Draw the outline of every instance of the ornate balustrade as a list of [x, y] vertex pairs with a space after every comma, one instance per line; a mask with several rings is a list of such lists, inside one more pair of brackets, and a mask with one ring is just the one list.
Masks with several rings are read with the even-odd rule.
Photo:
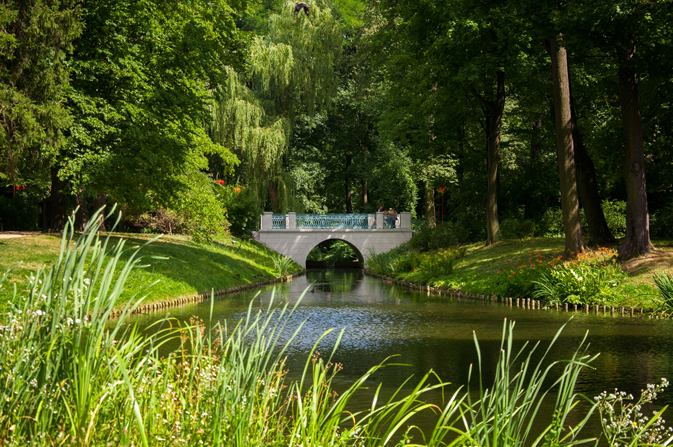
[[365, 229], [370, 228], [370, 222], [373, 215], [363, 214], [296, 214], [296, 229]]
[[294, 213], [282, 214], [273, 214], [268, 212], [261, 216], [260, 230], [371, 230], [394, 229], [411, 230], [411, 213], [405, 212], [392, 216], [384, 213], [368, 214], [298, 214]]
[[273, 214], [272, 219], [272, 228], [275, 229], [286, 229], [286, 220], [287, 216], [284, 214]]

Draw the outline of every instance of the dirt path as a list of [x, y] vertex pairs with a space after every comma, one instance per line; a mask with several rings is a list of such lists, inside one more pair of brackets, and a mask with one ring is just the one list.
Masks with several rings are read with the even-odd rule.
[[625, 270], [631, 275], [638, 274], [648, 273], [654, 270], [670, 270], [673, 266], [673, 248], [668, 247], [664, 247], [655, 250], [645, 256], [632, 259], [623, 264]]
[[28, 236], [34, 236], [42, 234], [39, 232], [28, 232], [12, 231], [8, 231], [6, 232], [0, 232], [0, 239], [5, 239], [21, 237]]

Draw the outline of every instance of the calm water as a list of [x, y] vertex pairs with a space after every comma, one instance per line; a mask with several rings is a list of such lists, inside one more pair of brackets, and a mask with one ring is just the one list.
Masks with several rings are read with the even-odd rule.
[[[389, 356], [396, 355], [395, 362], [410, 365], [388, 367], [379, 371], [372, 380], [371, 385], [381, 383], [389, 393], [411, 375], [419, 378], [432, 368], [444, 380], [457, 386], [466, 384], [469, 366], [477, 361], [473, 338], [474, 330], [480, 342], [486, 375], [491, 377], [498, 354], [504, 319], [516, 321], [515, 336], [517, 343], [541, 341], [540, 352], [550, 342], [560, 327], [569, 320], [570, 314], [560, 312], [511, 308], [502, 305], [451, 301], [406, 290], [363, 275], [360, 271], [314, 271], [287, 284], [276, 286], [275, 299], [280, 302], [296, 302], [307, 287], [309, 291], [288, 324], [287, 337], [305, 320], [304, 327], [289, 349], [288, 366], [291, 376], [300, 375], [309, 351], [320, 335], [332, 328], [346, 330], [333, 359], [344, 366], [338, 376], [337, 386], [346, 386]], [[578, 391], [592, 397], [604, 390], [618, 389], [637, 394], [649, 383], [657, 382], [663, 377], [673, 379], [673, 322], [636, 318], [606, 317], [577, 313], [568, 324], [550, 354], [552, 359], [567, 359], [573, 354], [588, 330], [589, 353], [601, 353], [592, 364], [595, 370], [585, 370], [580, 377]], [[214, 302], [213, 320], [228, 320], [230, 325], [242, 318], [256, 292], [222, 298]], [[209, 321], [210, 302], [170, 309], [170, 317], [187, 320], [194, 315]], [[336, 338], [336, 330], [322, 341], [318, 349], [325, 356], [331, 352]], [[255, 299], [255, 307], [267, 308], [273, 288], [266, 288]], [[156, 313], [134, 317], [142, 326], [165, 316]], [[673, 403], [673, 388], [659, 396], [657, 407]], [[366, 390], [355, 404], [367, 408], [371, 395]]]

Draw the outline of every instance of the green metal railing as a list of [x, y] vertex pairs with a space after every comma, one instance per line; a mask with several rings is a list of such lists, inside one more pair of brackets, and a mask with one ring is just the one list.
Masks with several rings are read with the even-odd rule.
[[369, 228], [369, 221], [368, 214], [297, 214], [296, 219], [296, 229], [365, 229]]
[[272, 229], [286, 229], [286, 215], [284, 214], [274, 214], [272, 217]]

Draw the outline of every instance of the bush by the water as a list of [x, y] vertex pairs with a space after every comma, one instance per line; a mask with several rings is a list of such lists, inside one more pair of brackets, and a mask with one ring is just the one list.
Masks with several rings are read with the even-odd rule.
[[[537, 344], [528, 351], [514, 346], [513, 323], [505, 323], [495, 378], [481, 376], [481, 361], [470, 375], [468, 388], [449, 393], [440, 402], [428, 400], [448, 390], [450, 385], [436, 380], [430, 371], [411, 389], [400, 386], [387, 401], [377, 392], [368, 410], [350, 413], [351, 404], [380, 368], [395, 366], [378, 364], [340, 393], [334, 391], [334, 380], [340, 368], [317, 354], [318, 338], [297, 381], [288, 380], [284, 359], [293, 334], [281, 335], [293, 308], [271, 304], [264, 311], [253, 310], [253, 300], [241, 322], [214, 324], [210, 330], [198, 319], [187, 324], [163, 320], [153, 326], [154, 335], [149, 336], [128, 325], [128, 317], [141, 301], [140, 294], [114, 321], [109, 319], [131, 270], [137, 265], [139, 249], [122, 265], [124, 242], [110, 248], [110, 238], [97, 238], [98, 220], [95, 214], [80, 238], [74, 239], [72, 218], [64, 231], [60, 255], [50, 268], [39, 268], [32, 277], [29, 293], [15, 297], [0, 329], [0, 437], [4, 446], [100, 445], [247, 446], [257, 445], [300, 446], [373, 446], [406, 444], [413, 438], [426, 446], [467, 445], [572, 445], [582, 439], [582, 430], [600, 403], [589, 402], [588, 410], [568, 416], [582, 397], [574, 391], [577, 378], [584, 367], [593, 360], [582, 343], [570, 360], [561, 363], [546, 359], [549, 349], [533, 357]], [[605, 435], [634, 445], [656, 437], [661, 426], [660, 413], [635, 431], [632, 423], [611, 428]], [[422, 434], [409, 420], [430, 411], [437, 421], [433, 428]], [[620, 416], [607, 405], [600, 413], [607, 419]], [[539, 435], [531, 433], [532, 421], [544, 427]], [[159, 347], [177, 345], [173, 351], [160, 354]], [[537, 412], [551, 405], [554, 411]], [[474, 338], [479, 359], [479, 342]]]

